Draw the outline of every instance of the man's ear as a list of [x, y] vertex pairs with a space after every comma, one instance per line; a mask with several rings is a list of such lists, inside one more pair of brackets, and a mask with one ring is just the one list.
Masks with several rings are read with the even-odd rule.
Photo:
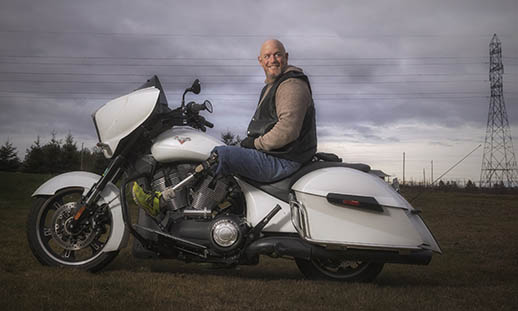
[[258, 56], [258, 60], [259, 64], [263, 64], [261, 62], [261, 56]]
[[288, 62], [288, 55], [289, 57], [288, 52], [285, 53], [286, 63]]

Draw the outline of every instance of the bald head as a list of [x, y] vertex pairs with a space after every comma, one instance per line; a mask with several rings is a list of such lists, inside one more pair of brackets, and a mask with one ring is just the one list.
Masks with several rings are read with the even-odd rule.
[[265, 41], [261, 47], [260, 54], [258, 58], [259, 63], [263, 68], [268, 82], [272, 82], [278, 77], [282, 74], [287, 67], [288, 59], [288, 54], [285, 49], [283, 44], [279, 40], [273, 39]]
[[275, 39], [271, 39], [267, 40], [262, 44], [260, 52], [260, 55], [262, 55], [264, 50], [267, 49], [274, 47], [272, 48], [278, 48], [282, 53], [286, 53], [285, 47], [284, 46], [279, 40]]

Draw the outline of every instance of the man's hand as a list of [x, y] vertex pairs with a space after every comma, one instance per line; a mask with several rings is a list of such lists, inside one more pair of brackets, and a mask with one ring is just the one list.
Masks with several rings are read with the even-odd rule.
[[240, 147], [251, 149], [256, 149], [254, 143], [254, 138], [250, 137], [246, 137], [246, 138], [242, 140], [240, 144], [242, 146]]

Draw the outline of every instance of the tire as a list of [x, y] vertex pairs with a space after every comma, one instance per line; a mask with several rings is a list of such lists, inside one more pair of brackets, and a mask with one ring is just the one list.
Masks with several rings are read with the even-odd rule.
[[71, 218], [71, 212], [78, 203], [83, 192], [83, 188], [68, 188], [57, 191], [53, 196], [41, 196], [37, 197], [29, 213], [27, 223], [27, 237], [31, 251], [40, 263], [44, 265], [76, 268], [94, 272], [103, 268], [116, 257], [119, 251], [107, 252], [102, 251], [111, 235], [113, 223], [110, 212], [106, 210], [104, 214], [99, 214], [100, 218], [96, 219], [98, 225], [94, 226], [95, 221], [89, 221], [93, 225], [86, 226], [77, 234], [69, 234], [64, 229], [67, 220]]
[[345, 260], [341, 261], [336, 261], [315, 259], [307, 260], [296, 258], [295, 260], [298, 268], [306, 278], [318, 280], [330, 280], [348, 282], [372, 282], [382, 270], [384, 263], [379, 263], [356, 261], [349, 261]]

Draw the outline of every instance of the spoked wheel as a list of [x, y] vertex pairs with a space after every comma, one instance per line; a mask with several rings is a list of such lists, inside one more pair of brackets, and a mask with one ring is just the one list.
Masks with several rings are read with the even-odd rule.
[[96, 271], [102, 268], [116, 256], [117, 252], [106, 253], [102, 251], [110, 237], [113, 225], [111, 215], [108, 209], [102, 206], [98, 208], [95, 214], [90, 216], [85, 223], [77, 228], [72, 228], [69, 224], [80, 201], [83, 192], [83, 188], [69, 188], [58, 191], [54, 196], [38, 197], [29, 214], [27, 228], [27, 234], [30, 248], [37, 259], [44, 265], [74, 267], [91, 271]]
[[296, 258], [296, 263], [300, 271], [309, 279], [322, 279], [352, 282], [369, 282], [373, 281], [383, 268], [383, 263], [376, 263], [359, 261], [341, 260], [317, 259], [305, 260]]

